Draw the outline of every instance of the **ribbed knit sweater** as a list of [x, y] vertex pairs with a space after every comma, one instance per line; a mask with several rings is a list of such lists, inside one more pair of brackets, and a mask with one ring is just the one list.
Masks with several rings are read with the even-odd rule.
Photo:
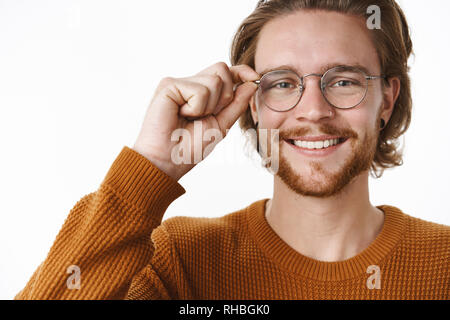
[[[378, 206], [385, 214], [384, 224], [378, 236], [363, 252], [345, 261], [323, 262], [306, 257], [287, 245], [271, 228], [265, 218], [265, 199], [254, 202], [244, 209], [216, 218], [175, 217], [162, 221], [163, 215], [169, 205], [185, 192], [184, 188], [137, 152], [125, 146], [113, 163], [98, 190], [83, 197], [71, 210], [45, 259], [34, 273], [23, 290], [16, 295], [15, 299], [449, 299], [449, 267], [450, 227], [415, 218], [392, 206]], [[79, 268], [78, 278], [74, 279], [73, 266]]]

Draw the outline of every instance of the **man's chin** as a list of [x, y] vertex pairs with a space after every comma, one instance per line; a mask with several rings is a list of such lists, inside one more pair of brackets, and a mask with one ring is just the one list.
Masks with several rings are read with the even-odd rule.
[[277, 177], [283, 181], [288, 188], [299, 195], [322, 198], [334, 196], [342, 190], [343, 186], [339, 186], [339, 173], [334, 173], [323, 167], [321, 163], [312, 161], [306, 166], [302, 168], [293, 165], [284, 158], [280, 159], [280, 164]]
[[370, 169], [370, 165], [373, 159], [373, 155], [362, 148], [360, 148], [352, 152], [353, 157], [347, 159], [340, 164], [336, 163], [330, 164], [325, 161], [316, 161], [312, 160], [305, 163], [299, 164], [287, 159], [283, 153], [280, 157], [279, 168], [277, 175], [285, 184], [290, 189], [297, 194], [310, 197], [325, 198], [339, 195], [358, 176]]

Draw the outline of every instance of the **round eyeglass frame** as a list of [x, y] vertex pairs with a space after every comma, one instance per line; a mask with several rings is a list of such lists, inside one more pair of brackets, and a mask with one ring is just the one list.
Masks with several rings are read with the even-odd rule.
[[[292, 73], [299, 79], [299, 83], [300, 94], [298, 99], [296, 103], [291, 107], [285, 110], [279, 110], [275, 109], [264, 102], [264, 98], [262, 101], [269, 109], [275, 112], [287, 112], [291, 110], [297, 106], [301, 99], [303, 95], [305, 88], [304, 82], [304, 78], [311, 76], [321, 77], [319, 86], [323, 97], [327, 102], [327, 103], [335, 108], [340, 109], [345, 109], [345, 110], [354, 108], [358, 106], [363, 102], [367, 95], [369, 85], [368, 87], [369, 80], [382, 79], [386, 79], [385, 75], [376, 76], [368, 75], [362, 70], [356, 67], [344, 66], [337, 66], [328, 70], [323, 74], [317, 74], [313, 73], [300, 76], [295, 72], [291, 70], [287, 69], [283, 69], [273, 70], [266, 73], [261, 76], [260, 80], [251, 81], [257, 85], [258, 85], [258, 91], [261, 91], [261, 83], [266, 76], [277, 72], [283, 71]], [[325, 89], [323, 81], [327, 74], [341, 68], [346, 68], [344, 69], [360, 72], [364, 77], [366, 81], [366, 85], [364, 95], [358, 103], [353, 106], [349, 107], [338, 107], [331, 103], [327, 98], [324, 91]]]

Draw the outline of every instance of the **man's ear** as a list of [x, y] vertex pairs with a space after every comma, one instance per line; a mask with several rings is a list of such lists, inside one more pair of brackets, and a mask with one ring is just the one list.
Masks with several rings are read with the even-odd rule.
[[390, 119], [394, 110], [394, 107], [400, 93], [401, 82], [398, 77], [393, 77], [388, 79], [389, 85], [384, 84], [384, 101], [381, 112], [381, 117], [387, 123]]
[[258, 117], [256, 105], [255, 101], [255, 97], [253, 96], [252, 96], [249, 102], [251, 113], [252, 118], [255, 124], [256, 123], [258, 122]]

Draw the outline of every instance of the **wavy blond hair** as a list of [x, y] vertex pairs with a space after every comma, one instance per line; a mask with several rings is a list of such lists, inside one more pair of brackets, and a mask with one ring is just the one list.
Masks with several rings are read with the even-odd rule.
[[[381, 177], [385, 169], [403, 165], [402, 151], [399, 147], [399, 139], [408, 129], [411, 121], [412, 105], [408, 60], [413, 51], [408, 25], [404, 13], [394, 0], [270, 0], [268, 1], [260, 1], [254, 11], [242, 22], [234, 36], [231, 47], [230, 60], [232, 65], [246, 64], [255, 69], [255, 55], [259, 34], [265, 24], [276, 18], [290, 14], [303, 9], [315, 9], [338, 12], [352, 15], [367, 19], [369, 16], [367, 12], [369, 6], [376, 5], [381, 9], [382, 16], [381, 23], [381, 29], [371, 29], [371, 36], [379, 57], [381, 71], [387, 78], [398, 77], [401, 83], [400, 92], [391, 117], [385, 128], [381, 132], [378, 140], [377, 149], [370, 170], [371, 175], [377, 178]], [[256, 129], [249, 109], [239, 118], [239, 124], [244, 133], [249, 129]], [[255, 147], [256, 142], [250, 141]], [[386, 80], [385, 85], [390, 86]]]

